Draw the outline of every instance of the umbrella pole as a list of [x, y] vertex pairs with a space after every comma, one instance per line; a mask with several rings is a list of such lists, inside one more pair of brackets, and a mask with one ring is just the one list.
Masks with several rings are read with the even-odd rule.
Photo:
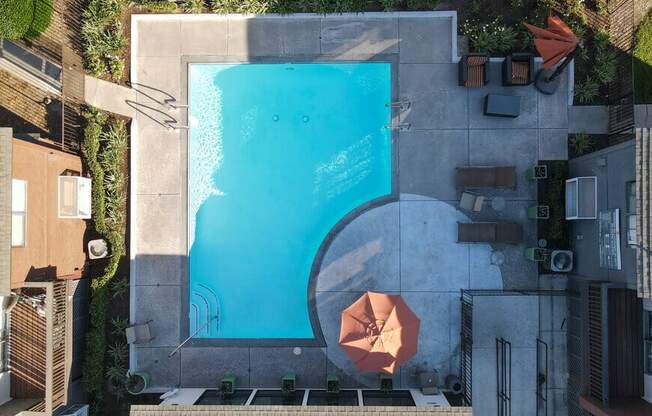
[[535, 86], [537, 90], [544, 94], [551, 95], [555, 93], [559, 87], [560, 81], [559, 76], [575, 57], [582, 46], [578, 45], [566, 58], [563, 62], [554, 69], [540, 69], [536, 75]]

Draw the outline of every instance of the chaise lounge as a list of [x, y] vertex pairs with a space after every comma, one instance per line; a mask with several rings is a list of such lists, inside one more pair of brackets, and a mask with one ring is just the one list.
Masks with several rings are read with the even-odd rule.
[[455, 184], [458, 189], [467, 188], [516, 188], [516, 174], [515, 167], [511, 166], [505, 167], [489, 167], [477, 166], [475, 167], [460, 167], [456, 168]]
[[500, 243], [516, 245], [523, 242], [523, 229], [520, 224], [512, 223], [479, 222], [475, 223], [458, 223], [458, 243]]

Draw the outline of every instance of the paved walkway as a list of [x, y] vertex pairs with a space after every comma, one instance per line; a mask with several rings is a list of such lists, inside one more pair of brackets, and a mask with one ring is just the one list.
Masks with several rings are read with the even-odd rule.
[[132, 89], [123, 86], [86, 75], [84, 79], [84, 97], [87, 104], [106, 111], [128, 117], [134, 117], [136, 113], [133, 106], [136, 102], [136, 91]]
[[569, 133], [607, 134], [609, 133], [609, 111], [608, 106], [571, 106], [569, 109]]

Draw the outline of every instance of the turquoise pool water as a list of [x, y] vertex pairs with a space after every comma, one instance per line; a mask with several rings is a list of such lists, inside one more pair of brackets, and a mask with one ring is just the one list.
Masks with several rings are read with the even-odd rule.
[[308, 301], [308, 284], [313, 261], [320, 245], [331, 228], [345, 215], [365, 202], [391, 193], [391, 155], [390, 120], [391, 76], [389, 63], [327, 64], [189, 64], [190, 129], [188, 142], [189, 308], [190, 334], [200, 329], [197, 337], [238, 339], [313, 338]]

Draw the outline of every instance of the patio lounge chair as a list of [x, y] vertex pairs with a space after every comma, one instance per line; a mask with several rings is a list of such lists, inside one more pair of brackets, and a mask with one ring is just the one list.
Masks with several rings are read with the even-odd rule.
[[502, 74], [504, 86], [519, 86], [528, 85], [534, 82], [535, 78], [534, 63], [534, 55], [529, 53], [516, 53], [509, 55], [508, 54], [503, 62]]
[[495, 167], [472, 166], [468, 167], [456, 167], [455, 183], [457, 188], [515, 188], [516, 184], [516, 176], [515, 167], [511, 166], [503, 167]]
[[136, 324], [125, 329], [125, 333], [128, 344], [142, 344], [147, 343], [154, 339], [154, 338], [151, 334], [149, 323], [153, 321], [151, 320], [140, 324]]
[[479, 222], [475, 223], [458, 223], [458, 243], [501, 243], [517, 245], [523, 242], [523, 230], [521, 224], [511, 223]]
[[468, 54], [461, 57], [459, 64], [459, 85], [467, 87], [476, 88], [486, 85], [489, 81], [489, 56], [486, 54]]

